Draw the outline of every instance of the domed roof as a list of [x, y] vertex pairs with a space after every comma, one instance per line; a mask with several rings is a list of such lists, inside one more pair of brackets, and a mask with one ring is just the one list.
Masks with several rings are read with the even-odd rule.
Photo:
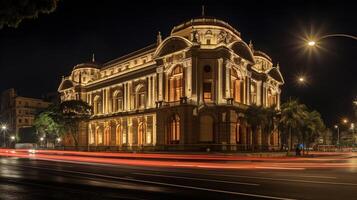
[[101, 65], [95, 62], [87, 62], [89, 63], [84, 63], [78, 64], [75, 66], [74, 66], [73, 70], [84, 68], [94, 68], [98, 69], [102, 66]]
[[265, 53], [261, 51], [257, 51], [255, 50], [252, 52], [254, 52], [254, 56], [258, 56], [263, 57], [267, 59], [272, 62], [272, 59]]
[[193, 19], [192, 19], [189, 21], [187, 21], [179, 25], [174, 27], [171, 32], [171, 34], [192, 26], [204, 25], [208, 25], [219, 26], [226, 28], [230, 30], [235, 34], [240, 37], [240, 32], [239, 32], [234, 28], [226, 22], [223, 21], [212, 17], [205, 16], [201, 16], [201, 17]]

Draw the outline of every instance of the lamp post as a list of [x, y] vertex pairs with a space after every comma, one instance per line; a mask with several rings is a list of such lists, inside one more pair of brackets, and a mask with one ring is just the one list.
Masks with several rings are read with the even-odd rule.
[[355, 131], [355, 127], [354, 123], [351, 123], [350, 128], [352, 131], [352, 143], [353, 147], [355, 144], [355, 139], [354, 134], [355, 136], [355, 132], [354, 129]]
[[3, 133], [3, 147], [6, 147], [6, 137], [5, 133], [6, 135], [7, 126], [6, 125], [2, 125], [1, 128], [1, 129]]
[[346, 34], [330, 34], [322, 36], [315, 41], [316, 40], [309, 40], [307, 43], [308, 46], [316, 46], [317, 42], [323, 39], [333, 37], [342, 37], [349, 38], [355, 40], [357, 40], [357, 36]]
[[337, 131], [337, 136], [338, 134], [337, 139], [337, 144], [339, 148], [340, 145], [340, 135], [339, 126], [338, 125], [334, 125], [334, 127]]

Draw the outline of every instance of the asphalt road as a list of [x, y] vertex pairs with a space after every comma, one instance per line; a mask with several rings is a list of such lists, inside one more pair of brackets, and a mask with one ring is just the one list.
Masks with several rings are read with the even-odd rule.
[[[357, 199], [357, 168], [338, 168], [286, 169], [222, 169], [166, 167], [119, 165], [87, 163], [83, 163], [72, 161], [47, 161], [28, 158], [6, 157], [0, 157], [0, 200], [57, 199], [166, 199], [284, 199]], [[269, 162], [267, 161], [229, 161], [237, 164], [251, 162]], [[356, 162], [353, 157], [340, 162]]]

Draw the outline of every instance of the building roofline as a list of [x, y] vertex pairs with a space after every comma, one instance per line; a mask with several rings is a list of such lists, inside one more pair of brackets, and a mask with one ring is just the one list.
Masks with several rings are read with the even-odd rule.
[[138, 57], [142, 55], [147, 53], [156, 49], [157, 45], [158, 44], [154, 43], [147, 46], [132, 52], [122, 56], [109, 61], [103, 64], [103, 67], [100, 69], [105, 69], [111, 67], [111, 65], [115, 64], [116, 63], [121, 63], [130, 60], [134, 57]]

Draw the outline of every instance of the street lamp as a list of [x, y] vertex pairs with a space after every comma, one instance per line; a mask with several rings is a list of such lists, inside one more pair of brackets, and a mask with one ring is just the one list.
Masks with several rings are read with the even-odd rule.
[[1, 128], [1, 129], [3, 133], [3, 147], [6, 147], [6, 135], [5, 137], [6, 133], [7, 127], [6, 125], [2, 125]]
[[329, 35], [325, 35], [319, 38], [317, 39], [319, 40], [309, 40], [307, 43], [307, 45], [312, 47], [315, 46], [316, 46], [317, 42], [322, 40], [323, 39], [333, 37], [343, 37], [352, 39], [357, 40], [357, 36], [345, 34], [327, 34]]
[[334, 128], [337, 129], [337, 136], [338, 134], [337, 138], [338, 136], [337, 140], [337, 144], [339, 147], [340, 143], [340, 132], [339, 134], [340, 130], [339, 132], [339, 126], [338, 125], [334, 125]]
[[301, 75], [298, 79], [299, 83], [304, 83], [305, 82], [305, 78], [302, 76]]
[[347, 124], [348, 123], [348, 119], [347, 118], [343, 118], [342, 121], [343, 124]]
[[355, 131], [355, 127], [354, 123], [351, 123], [350, 128], [352, 131], [352, 142], [353, 146], [355, 143], [355, 139], [354, 134], [355, 136], [355, 132], [354, 129]]

